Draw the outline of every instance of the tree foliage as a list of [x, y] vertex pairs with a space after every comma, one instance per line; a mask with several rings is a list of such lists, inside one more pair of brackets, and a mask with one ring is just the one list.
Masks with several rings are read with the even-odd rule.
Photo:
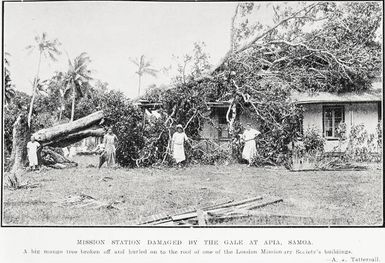
[[11, 80], [9, 68], [10, 64], [9, 59], [10, 54], [6, 52], [5, 51], [4, 58], [4, 91], [5, 105], [7, 105], [12, 102], [11, 101], [12, 99], [15, 95], [14, 85], [13, 85]]
[[184, 84], [202, 76], [206, 72], [213, 66], [209, 63], [210, 55], [205, 51], [206, 45], [204, 42], [194, 42], [193, 47], [191, 54], [186, 54], [181, 57], [177, 56], [173, 56], [177, 63], [176, 67], [177, 71], [177, 75], [173, 77], [172, 83], [176, 85], [180, 84]]
[[[226, 63], [221, 63], [221, 68], [225, 69], [234, 67], [234, 64], [243, 64], [244, 67], [253, 68], [260, 76], [273, 75], [285, 82], [290, 88], [303, 90], [339, 92], [364, 90], [369, 88], [371, 83], [378, 73], [381, 67], [381, 44], [376, 42], [376, 32], [380, 25], [382, 17], [381, 4], [374, 2], [358, 2], [340, 3], [332, 2], [262, 4], [244, 3], [238, 5], [239, 15], [235, 21], [232, 43], [233, 49], [226, 58]], [[262, 21], [250, 22], [251, 17], [269, 11], [273, 14], [273, 18], [268, 25]]]
[[116, 154], [117, 162], [122, 166], [127, 167], [131, 167], [136, 164], [135, 160], [138, 156], [140, 149], [142, 149], [144, 145], [143, 128], [143, 114], [141, 110], [133, 104], [130, 100], [125, 97], [123, 93], [115, 91], [109, 91], [102, 96], [102, 109], [104, 110], [106, 118], [106, 125], [112, 128], [118, 139]]
[[64, 97], [69, 97], [70, 95], [72, 100], [71, 115], [71, 121], [75, 120], [74, 119], [75, 113], [75, 106], [76, 98], [83, 97], [85, 93], [90, 86], [90, 82], [92, 79], [91, 72], [88, 68], [88, 66], [91, 61], [87, 53], [83, 52], [78, 56], [74, 59], [73, 64], [69, 59], [69, 69], [65, 75], [62, 83], [65, 88], [64, 93]]
[[[283, 163], [287, 152], [287, 145], [299, 136], [301, 110], [290, 102], [290, 90], [343, 92], [348, 91], [358, 91], [368, 89], [379, 70], [381, 65], [380, 44], [375, 41], [375, 33], [381, 21], [381, 3], [355, 3], [304, 2], [300, 3], [242, 3], [237, 6], [232, 21], [229, 50], [220, 62], [205, 73], [192, 77], [187, 81], [182, 69], [173, 89], [154, 89], [144, 97], [148, 100], [161, 102], [163, 106], [161, 111], [164, 115], [164, 128], [170, 130], [174, 124], [181, 123], [185, 126], [188, 135], [198, 138], [203, 121], [209, 122], [207, 101], [225, 101], [229, 103], [227, 118], [230, 133], [233, 137], [233, 144], [239, 148], [241, 145], [237, 139], [242, 129], [236, 117], [244, 113], [254, 120], [262, 134], [258, 139], [258, 163]], [[269, 23], [257, 17], [271, 9], [273, 19]], [[193, 58], [185, 55], [185, 64]], [[165, 131], [161, 129], [158, 134]]]
[[50, 59], [56, 61], [56, 57], [61, 54], [58, 48], [61, 44], [57, 39], [51, 40], [47, 38], [47, 34], [44, 32], [40, 35], [36, 35], [34, 39], [35, 43], [26, 47], [26, 49], [31, 51], [37, 50], [39, 58], [38, 57], [37, 71], [35, 77], [33, 81], [32, 97], [29, 110], [28, 117], [28, 126], [31, 127], [31, 125], [34, 103], [35, 99], [40, 82], [39, 77], [41, 62], [43, 55], [46, 59]]

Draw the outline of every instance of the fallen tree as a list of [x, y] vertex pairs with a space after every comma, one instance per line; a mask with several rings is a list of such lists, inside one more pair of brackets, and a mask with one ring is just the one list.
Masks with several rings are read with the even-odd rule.
[[[104, 122], [104, 115], [103, 111], [98, 111], [89, 115], [72, 122], [55, 126], [48, 128], [42, 129], [32, 134], [41, 145], [43, 147], [40, 154], [40, 158], [41, 164], [57, 168], [63, 168], [77, 166], [74, 162], [67, 159], [60, 153], [54, 150], [54, 148], [60, 148], [68, 146], [80, 141], [90, 136], [100, 137], [104, 135], [104, 129], [102, 125]], [[26, 117], [21, 115], [17, 119], [13, 126], [13, 144], [11, 156], [11, 167], [10, 171], [13, 176], [10, 180], [16, 182], [19, 171], [23, 169], [27, 163], [27, 144], [30, 139], [30, 132], [27, 124]]]
[[87, 137], [92, 136], [96, 136], [98, 137], [103, 136], [104, 132], [103, 128], [101, 126], [104, 121], [104, 115], [103, 111], [98, 111], [96, 112], [72, 122], [67, 123], [40, 130], [34, 133], [33, 135], [38, 142], [43, 146], [60, 147], [65, 147], [69, 145], [73, 144]]

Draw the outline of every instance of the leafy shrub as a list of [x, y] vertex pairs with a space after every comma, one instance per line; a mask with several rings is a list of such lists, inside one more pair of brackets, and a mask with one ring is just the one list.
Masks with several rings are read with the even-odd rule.
[[302, 139], [305, 152], [309, 153], [312, 152], [323, 152], [324, 150], [325, 140], [322, 136], [318, 130], [312, 127], [313, 128], [310, 128], [305, 131]]
[[133, 167], [135, 164], [135, 159], [138, 158], [138, 154], [145, 142], [143, 136], [143, 126], [142, 122], [143, 118], [143, 112], [128, 99], [124, 96], [122, 92], [111, 91], [103, 95], [102, 102], [102, 106], [106, 116], [106, 125], [111, 127], [118, 139], [116, 154], [117, 162], [124, 167]]
[[377, 129], [376, 134], [369, 134], [363, 124], [357, 125], [352, 125], [348, 138], [348, 143], [347, 148], [345, 154], [346, 157], [351, 160], [364, 162], [365, 161], [373, 161], [373, 153], [377, 153], [381, 152], [381, 147], [382, 147], [379, 143], [381, 140], [381, 124], [378, 125]]

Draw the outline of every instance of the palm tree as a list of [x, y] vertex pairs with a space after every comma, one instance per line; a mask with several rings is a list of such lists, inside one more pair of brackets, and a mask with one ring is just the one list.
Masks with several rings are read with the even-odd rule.
[[57, 47], [62, 44], [56, 39], [52, 40], [47, 40], [47, 35], [44, 31], [40, 37], [40, 35], [36, 35], [34, 39], [36, 44], [27, 46], [26, 49], [30, 50], [31, 52], [36, 49], [38, 52], [39, 56], [37, 68], [37, 72], [34, 79], [33, 84], [33, 88], [32, 97], [29, 110], [28, 119], [28, 128], [29, 126], [30, 128], [33, 109], [34, 101], [36, 96], [38, 84], [40, 69], [40, 67], [43, 54], [45, 58], [48, 58], [54, 61], [57, 61], [56, 56], [61, 54]]
[[145, 56], [143, 54], [139, 59], [137, 58], [134, 59], [130, 58], [130, 61], [138, 67], [138, 70], [135, 72], [138, 76], [138, 96], [140, 96], [141, 82], [142, 76], [145, 74], [152, 75], [150, 76], [156, 77], [158, 70], [151, 68], [151, 62], [145, 60]]
[[87, 67], [91, 61], [86, 52], [82, 52], [79, 56], [75, 58], [73, 64], [69, 59], [69, 69], [64, 78], [64, 88], [65, 86], [64, 96], [67, 97], [70, 95], [72, 95], [71, 121], [75, 120], [74, 119], [75, 105], [75, 101], [77, 96], [82, 97], [87, 90], [90, 85], [89, 81], [93, 79], [90, 77], [91, 71]]
[[4, 92], [5, 104], [6, 108], [7, 106], [15, 95], [15, 91], [11, 81], [9, 69], [10, 64], [8, 59], [7, 57], [11, 55], [5, 51], [4, 62]]

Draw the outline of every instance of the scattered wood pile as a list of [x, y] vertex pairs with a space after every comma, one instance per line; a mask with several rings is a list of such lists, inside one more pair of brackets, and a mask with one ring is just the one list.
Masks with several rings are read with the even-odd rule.
[[241, 216], [246, 217], [254, 216], [254, 210], [260, 208], [283, 201], [283, 199], [274, 197], [262, 198], [264, 197], [256, 197], [248, 199], [235, 202], [230, 199], [221, 200], [209, 206], [197, 208], [184, 208], [173, 212], [160, 214], [133, 221], [128, 224], [133, 225], [165, 226], [171, 225], [198, 225], [202, 226], [213, 223], [226, 221], [238, 218]]

